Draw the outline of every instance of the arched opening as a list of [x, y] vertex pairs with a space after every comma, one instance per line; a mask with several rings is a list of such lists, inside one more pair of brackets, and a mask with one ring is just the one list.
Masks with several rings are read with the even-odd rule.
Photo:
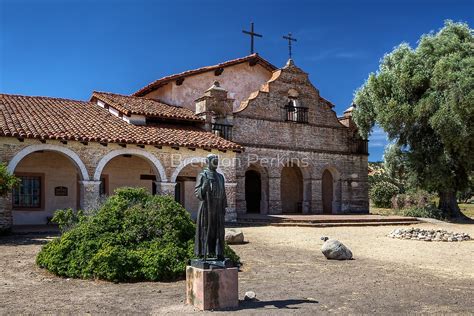
[[323, 214], [332, 214], [333, 212], [333, 199], [334, 195], [333, 184], [333, 177], [330, 171], [326, 169], [323, 173], [322, 178], [322, 198], [323, 210]]
[[13, 189], [12, 196], [12, 205], [13, 225], [43, 225], [48, 223], [56, 210], [69, 208], [76, 209], [79, 207], [79, 180], [88, 180], [88, 175], [84, 165], [77, 155], [71, 151], [63, 149], [57, 151], [48, 147], [35, 147], [29, 148], [27, 147], [15, 156], [9, 164], [9, 169], [21, 180], [19, 186]]
[[205, 166], [205, 162], [194, 162], [187, 165], [180, 169], [175, 179], [176, 183], [175, 190], [175, 198], [191, 215], [193, 219], [197, 219], [197, 213], [199, 205], [199, 201], [195, 195], [194, 190], [196, 183], [196, 179], [198, 175]]
[[112, 195], [117, 188], [124, 187], [140, 187], [145, 188], [150, 194], [157, 194], [158, 189], [155, 182], [157, 181], [161, 181], [160, 177], [152, 163], [145, 158], [144, 157], [130, 154], [120, 154], [122, 155], [117, 155], [107, 161], [103, 167], [98, 180], [101, 180], [100, 191], [100, 196]]
[[255, 170], [247, 170], [245, 174], [245, 196], [247, 213], [261, 213], [262, 191], [262, 185], [261, 176], [259, 172]]
[[295, 166], [287, 166], [282, 169], [281, 176], [281, 193], [282, 213], [301, 213], [303, 205], [303, 178], [302, 173], [299, 167]]

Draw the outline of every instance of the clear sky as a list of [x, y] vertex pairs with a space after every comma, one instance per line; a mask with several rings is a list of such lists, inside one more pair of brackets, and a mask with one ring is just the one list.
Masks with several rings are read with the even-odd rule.
[[[287, 42], [281, 37], [290, 31], [297, 39], [293, 51], [293, 57], [297, 65], [310, 74], [310, 78], [322, 96], [334, 102], [338, 116], [350, 105], [355, 89], [362, 85], [369, 73], [377, 70], [380, 58], [401, 42], [407, 42], [414, 46], [421, 34], [441, 28], [445, 19], [468, 22], [473, 27], [474, 0], [462, 0], [358, 1], [354, 0], [340, 1], [260, 0], [246, 1], [170, 1], [119, 0], [115, 1], [71, 0], [0, 0], [0, 93], [50, 96], [87, 100], [93, 90], [106, 91], [128, 94], [163, 76], [244, 56], [249, 53], [249, 38], [240, 32], [254, 20], [256, 32], [263, 34], [263, 38], [256, 38], [256, 51], [276, 66], [283, 66], [288, 57]], [[376, 129], [371, 137], [369, 161], [381, 160], [386, 140], [383, 131]]]

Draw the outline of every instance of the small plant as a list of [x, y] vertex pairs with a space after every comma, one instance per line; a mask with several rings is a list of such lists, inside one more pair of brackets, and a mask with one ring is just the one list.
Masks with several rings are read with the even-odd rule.
[[5, 163], [0, 163], [0, 196], [6, 196], [15, 186], [19, 184], [20, 180], [15, 176], [9, 172], [8, 173], [7, 167]]
[[[154, 196], [149, 194], [142, 188], [124, 188], [116, 190], [115, 195], [109, 197], [101, 207], [90, 215], [70, 210], [56, 212], [53, 221], [59, 224], [64, 233], [44, 246], [38, 255], [36, 261], [38, 265], [58, 275], [76, 278], [96, 278], [113, 281], [138, 281], [142, 280], [159, 281], [175, 280], [184, 276], [187, 262], [193, 257], [195, 226], [188, 212], [178, 203], [168, 196]], [[225, 255], [238, 264], [240, 258], [226, 245]]]
[[399, 193], [399, 188], [395, 185], [389, 182], [385, 181], [381, 181], [374, 184], [371, 188], [369, 192], [370, 199], [371, 199], [375, 206], [385, 208], [391, 207], [392, 199], [395, 195]]

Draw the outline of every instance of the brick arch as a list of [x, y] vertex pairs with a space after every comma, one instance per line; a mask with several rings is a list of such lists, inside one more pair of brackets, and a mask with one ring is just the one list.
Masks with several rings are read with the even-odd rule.
[[[170, 178], [170, 182], [176, 182], [176, 180], [178, 176], [182, 169], [183, 169], [188, 165], [194, 163], [199, 163], [206, 164], [208, 160], [204, 157], [188, 157], [183, 160], [175, 169], [173, 173]], [[220, 167], [219, 168], [218, 166], [217, 171], [223, 175], [225, 182], [226, 177], [224, 173]]]
[[163, 166], [158, 158], [152, 154], [144, 150], [129, 148], [130, 149], [124, 148], [126, 149], [120, 149], [112, 151], [107, 154], [103, 157], [101, 159], [96, 167], [94, 175], [93, 180], [100, 181], [100, 177], [103, 170], [109, 161], [118, 156], [127, 154], [137, 156], [143, 158], [150, 163], [153, 169], [154, 169], [155, 175], [159, 175], [160, 181], [165, 182], [167, 181], [165, 170]]
[[35, 152], [40, 151], [45, 151], [56, 152], [66, 157], [78, 168], [80, 172], [81, 180], [86, 181], [90, 179], [87, 169], [85, 165], [80, 158], [75, 152], [68, 148], [56, 145], [50, 144], [38, 144], [36, 145], [31, 145], [23, 149], [16, 154], [10, 161], [7, 168], [10, 173], [13, 173], [20, 161], [28, 155]]
[[336, 165], [330, 164], [328, 164], [324, 166], [320, 169], [320, 173], [319, 175], [321, 179], [325, 170], [328, 170], [331, 174], [335, 181], [336, 180], [340, 180], [341, 176], [341, 174], [338, 167]]

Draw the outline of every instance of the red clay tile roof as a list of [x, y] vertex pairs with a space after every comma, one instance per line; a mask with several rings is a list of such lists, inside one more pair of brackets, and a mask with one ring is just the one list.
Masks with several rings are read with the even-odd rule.
[[202, 118], [194, 114], [194, 112], [188, 109], [181, 107], [169, 105], [152, 99], [132, 96], [128, 96], [105, 92], [100, 92], [94, 91], [91, 98], [92, 103], [96, 99], [100, 100], [112, 107], [128, 116], [134, 114], [179, 120], [194, 121], [202, 121]]
[[227, 67], [246, 62], [252, 61], [261, 65], [270, 71], [274, 71], [278, 68], [255, 53], [244, 57], [232, 60], [215, 65], [209, 66], [187, 71], [180, 73], [164, 77], [153, 82], [144, 87], [133, 94], [133, 96], [142, 96], [158, 88], [168, 82], [176, 79], [199, 74], [204, 72], [213, 71], [217, 69]]
[[244, 149], [239, 145], [198, 128], [190, 126], [169, 125], [149, 126], [138, 126], [130, 124], [117, 117], [95, 104], [88, 102], [56, 98], [23, 96], [15, 95], [0, 94], [0, 136], [24, 138], [67, 140], [98, 142], [177, 146], [209, 149], [232, 150], [240, 151]]

